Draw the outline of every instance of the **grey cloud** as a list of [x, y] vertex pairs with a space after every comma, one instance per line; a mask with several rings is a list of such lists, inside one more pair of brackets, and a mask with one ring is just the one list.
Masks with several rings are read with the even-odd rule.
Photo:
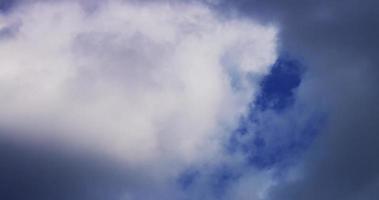
[[55, 147], [53, 148], [46, 145], [32, 145], [1, 136], [0, 158], [1, 162], [0, 167], [0, 199], [18, 200], [27, 199], [33, 200], [66, 199], [78, 200], [95, 199], [117, 199], [121, 197], [125, 189], [129, 187], [128, 179], [132, 179], [132, 176], [128, 175], [121, 168], [113, 166], [104, 160], [89, 156], [82, 153], [79, 156], [78, 152], [69, 152]]

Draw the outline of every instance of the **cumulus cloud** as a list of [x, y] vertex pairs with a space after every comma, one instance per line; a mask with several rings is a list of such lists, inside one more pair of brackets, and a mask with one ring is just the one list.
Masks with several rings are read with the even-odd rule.
[[240, 116], [244, 114], [247, 106], [254, 98], [260, 78], [265, 75], [276, 58], [276, 29], [272, 26], [264, 26], [252, 21], [221, 18], [201, 3], [141, 3], [122, 1], [108, 1], [91, 10], [87, 9], [89, 4], [84, 1], [35, 1], [16, 8], [11, 12], [1, 15], [0, 48], [0, 122], [3, 126], [16, 131], [11, 133], [11, 137], [31, 141], [58, 143], [107, 155], [131, 166], [143, 168], [147, 171], [157, 171], [157, 177], [175, 173], [182, 165], [220, 159], [220, 143], [235, 126]]
[[[208, 199], [279, 199], [283, 200], [342, 199], [374, 199], [377, 195], [379, 161], [377, 155], [379, 145], [378, 128], [378, 60], [377, 55], [379, 20], [376, 1], [292, 1], [202, 0], [207, 6], [197, 1], [130, 1], [44, 0], [24, 1], [18, 5], [10, 3], [0, 4], [0, 10], [7, 10], [0, 18], [0, 120], [2, 127], [21, 130], [19, 134], [10, 133], [19, 140], [56, 142], [104, 154], [124, 164], [126, 175], [108, 173], [108, 169], [99, 172], [112, 179], [99, 179], [106, 187], [117, 188], [122, 185], [124, 199]], [[251, 113], [247, 115], [247, 107], [256, 97], [261, 78], [269, 72], [269, 67], [276, 58], [277, 42], [281, 52], [288, 52], [308, 68], [300, 77], [289, 77], [293, 81], [300, 78], [282, 105], [270, 105], [277, 100], [261, 102], [264, 110], [259, 112], [259, 105], [252, 105]], [[241, 116], [254, 119], [245, 126], [245, 134], [238, 139], [242, 150], [235, 153], [222, 151], [222, 145], [238, 125]], [[313, 112], [327, 114], [327, 127], [320, 126], [318, 116], [313, 116]], [[286, 166], [279, 160], [290, 156], [291, 166]], [[292, 149], [305, 153], [292, 159]], [[123, 182], [113, 183], [114, 176], [122, 176]], [[181, 189], [176, 183], [178, 173]]]

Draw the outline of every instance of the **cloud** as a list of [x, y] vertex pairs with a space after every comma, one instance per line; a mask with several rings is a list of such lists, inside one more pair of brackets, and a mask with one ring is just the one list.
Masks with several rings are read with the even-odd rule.
[[373, 188], [378, 184], [379, 166], [379, 160], [375, 154], [378, 150], [379, 139], [377, 135], [379, 118], [377, 118], [379, 94], [376, 88], [379, 80], [378, 73], [378, 59], [376, 55], [378, 50], [378, 13], [375, 9], [378, 5], [377, 1], [309, 1], [250, 1], [240, 0], [236, 1], [221, 1], [214, 7], [219, 8], [224, 12], [232, 10], [242, 16], [261, 20], [262, 23], [275, 23], [279, 28], [278, 36], [281, 46], [281, 51], [286, 51], [301, 58], [309, 69], [298, 89], [298, 102], [311, 108], [321, 110], [328, 110], [328, 126], [321, 130], [320, 136], [291, 174], [297, 174], [294, 179], [292, 175], [278, 183], [269, 192], [271, 199], [289, 199], [293, 200], [302, 199], [373, 199], [378, 192]]
[[[0, 161], [1, 159], [0, 170], [1, 183], [0, 186], [0, 198], [5, 199], [19, 200], [24, 199], [38, 200], [59, 199], [79, 199], [83, 200], [96, 199], [118, 199], [124, 195], [125, 191], [135, 186], [143, 176], [136, 177], [123, 167], [116, 166], [108, 160], [91, 157], [86, 154], [75, 152], [70, 152], [57, 148], [53, 148], [40, 145], [28, 144], [2, 137], [1, 136]], [[4, 134], [4, 129], [0, 131]]]
[[[374, 1], [289, 1], [203, 0], [209, 7], [197, 1], [69, 1], [45, 1], [41, 0], [1, 5], [0, 56], [0, 110], [0, 123], [5, 127], [23, 129], [23, 134], [11, 134], [19, 140], [58, 142], [70, 147], [89, 150], [122, 161], [128, 172], [139, 178], [125, 189], [124, 199], [150, 199], [158, 196], [164, 199], [213, 199], [218, 197], [226, 199], [327, 199], [372, 199], [377, 196], [379, 161], [376, 154], [379, 149], [378, 124], [378, 63], [378, 3]], [[258, 94], [259, 84], [276, 58], [276, 44], [281, 52], [288, 52], [308, 68], [300, 82], [296, 82], [297, 77], [290, 77], [297, 88], [283, 95], [289, 96], [281, 101], [269, 95], [260, 105], [264, 111], [247, 110]], [[228, 140], [242, 118], [251, 116], [260, 123], [249, 122], [246, 129], [250, 132], [239, 140], [247, 149], [247, 153], [226, 154], [223, 144]], [[327, 126], [321, 126], [313, 113], [327, 113]], [[282, 166], [285, 159], [291, 160], [291, 166]], [[274, 172], [281, 171], [289, 172], [278, 175]]]
[[[148, 174], [146, 179], [152, 184], [151, 190], [163, 195], [166, 182], [189, 164], [215, 161], [222, 158], [222, 141], [237, 124], [239, 117], [246, 113], [248, 103], [254, 100], [260, 78], [269, 72], [269, 67], [276, 58], [276, 27], [264, 26], [252, 21], [236, 19], [223, 19], [203, 4], [197, 3], [137, 2], [113, 1], [106, 2], [94, 9], [88, 11], [86, 1], [33, 1], [14, 7], [12, 11], [1, 16], [1, 30], [0, 51], [0, 125], [12, 130], [1, 135], [33, 143], [62, 144], [67, 147], [105, 155], [128, 165], [129, 169], [137, 170], [139, 174]], [[128, 195], [136, 198], [150, 195], [138, 188]], [[233, 84], [237, 79], [238, 87]]]

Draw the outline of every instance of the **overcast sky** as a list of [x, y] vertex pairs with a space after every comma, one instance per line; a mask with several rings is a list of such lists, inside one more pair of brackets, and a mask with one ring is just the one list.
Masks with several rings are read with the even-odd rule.
[[379, 88], [379, 38], [379, 2], [374, 0], [321, 0], [317, 1], [271, 0], [74, 0], [0, 0], [0, 199], [15, 200], [200, 200], [375, 200], [379, 194]]

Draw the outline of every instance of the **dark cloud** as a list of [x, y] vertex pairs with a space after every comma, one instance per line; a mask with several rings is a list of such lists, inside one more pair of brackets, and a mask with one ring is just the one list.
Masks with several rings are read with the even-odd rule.
[[306, 155], [298, 170], [299, 178], [291, 181], [282, 181], [270, 191], [271, 199], [291, 200], [334, 199], [375, 199], [379, 193], [377, 187], [379, 183], [379, 120], [378, 114], [379, 91], [376, 87], [379, 83], [379, 62], [377, 54], [379, 50], [379, 22], [378, 1], [360, 1], [356, 0], [340, 1], [252, 1], [239, 0], [235, 1], [222, 1], [216, 6], [224, 11], [237, 10], [240, 15], [260, 20], [265, 23], [276, 23], [280, 28], [280, 36], [281, 49], [303, 58], [309, 68], [306, 78], [299, 88], [299, 101], [312, 106], [325, 106], [329, 113], [328, 127], [322, 131], [321, 136]]
[[69, 152], [60, 148], [49, 145], [40, 145], [27, 143], [1, 136], [0, 143], [0, 199], [15, 200], [22, 200], [26, 199], [33, 200], [65, 200], [69, 199], [76, 200], [97, 200], [120, 199], [125, 193], [131, 182], [133, 177], [127, 174], [127, 170], [117, 166], [108, 161], [82, 152]]

